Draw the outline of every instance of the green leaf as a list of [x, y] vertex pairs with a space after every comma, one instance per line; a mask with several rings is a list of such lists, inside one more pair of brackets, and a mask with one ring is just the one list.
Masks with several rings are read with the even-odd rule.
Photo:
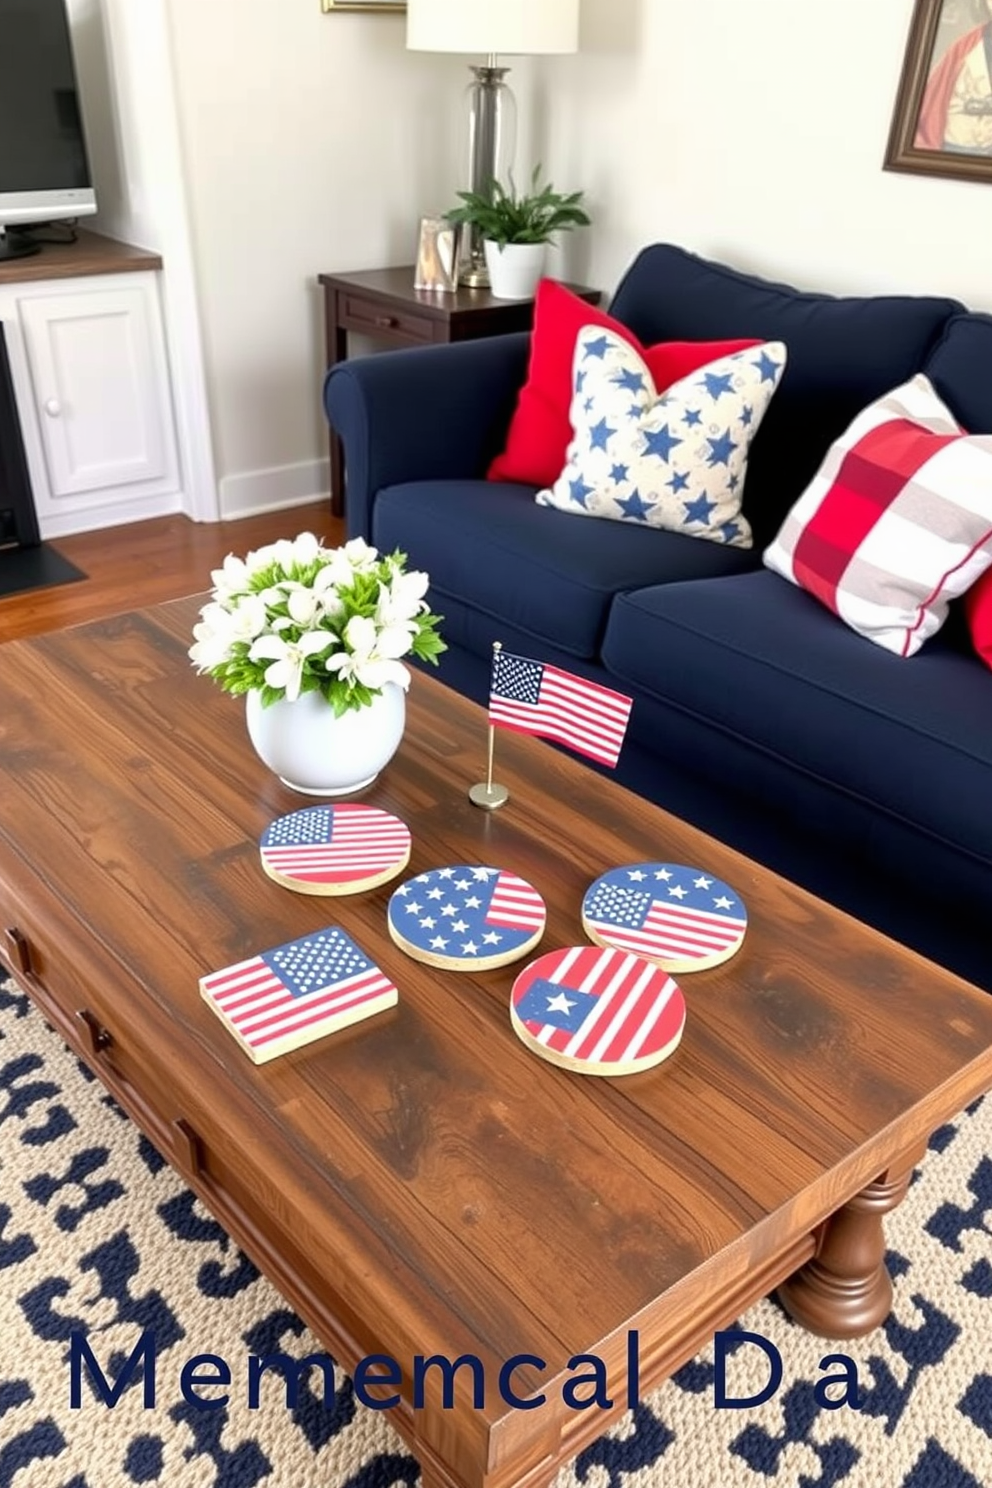
[[446, 213], [449, 222], [475, 226], [483, 236], [499, 244], [547, 242], [558, 232], [591, 222], [581, 204], [583, 192], [557, 193], [550, 183], [539, 186], [541, 166], [537, 165], [532, 173], [529, 192], [518, 196], [511, 174], [508, 189], [498, 180], [493, 181], [488, 192], [460, 191], [456, 193], [462, 204]]

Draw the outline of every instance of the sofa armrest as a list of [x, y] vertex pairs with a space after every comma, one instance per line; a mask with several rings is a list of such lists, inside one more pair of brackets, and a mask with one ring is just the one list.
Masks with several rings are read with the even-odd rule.
[[326, 374], [323, 405], [330, 425], [342, 441], [345, 461], [345, 508], [348, 536], [370, 537], [372, 505], [376, 492], [387, 485], [426, 479], [481, 477], [502, 446], [518, 393], [526, 377], [530, 338], [526, 332], [430, 347], [381, 352], [337, 364]]

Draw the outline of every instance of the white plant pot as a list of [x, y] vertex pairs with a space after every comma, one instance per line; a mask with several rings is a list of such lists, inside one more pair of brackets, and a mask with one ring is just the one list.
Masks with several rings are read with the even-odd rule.
[[248, 735], [260, 759], [290, 788], [308, 795], [333, 796], [349, 794], [371, 784], [396, 752], [403, 734], [405, 722], [405, 691], [395, 683], [387, 683], [367, 707], [350, 710], [338, 718], [320, 693], [307, 693], [291, 703], [283, 698], [264, 708], [257, 691], [246, 694], [246, 719]]
[[483, 243], [492, 296], [503, 299], [528, 299], [534, 296], [544, 268], [547, 244], [542, 243], [534, 244], [512, 244], [500, 245], [488, 239]]

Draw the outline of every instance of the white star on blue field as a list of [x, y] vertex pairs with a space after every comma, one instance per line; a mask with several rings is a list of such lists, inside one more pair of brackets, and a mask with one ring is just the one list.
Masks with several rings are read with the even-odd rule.
[[752, 545], [751, 528], [741, 508], [750, 443], [786, 366], [786, 347], [776, 341], [718, 358], [659, 392], [641, 354], [620, 335], [608, 329], [588, 327], [579, 333], [576, 345], [573, 401], [570, 410], [573, 432], [565, 469], [551, 488], [537, 492], [536, 501], [573, 513], [654, 527], [745, 548]]

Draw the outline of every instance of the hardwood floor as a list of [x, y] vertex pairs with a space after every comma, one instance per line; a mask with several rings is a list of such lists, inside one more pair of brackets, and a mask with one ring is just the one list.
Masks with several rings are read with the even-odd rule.
[[209, 590], [211, 569], [217, 567], [230, 551], [241, 555], [266, 543], [312, 530], [331, 546], [344, 540], [343, 521], [331, 515], [327, 500], [272, 513], [214, 524], [195, 523], [182, 516], [159, 518], [51, 541], [50, 545], [87, 575], [84, 580], [0, 598], [0, 641], [28, 636], [114, 615], [140, 606]]

